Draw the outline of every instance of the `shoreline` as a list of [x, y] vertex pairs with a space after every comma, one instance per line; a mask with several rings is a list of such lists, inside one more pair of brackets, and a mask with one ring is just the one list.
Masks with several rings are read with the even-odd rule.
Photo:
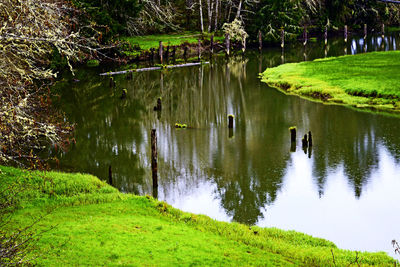
[[[397, 90], [391, 86], [395, 77], [392, 76], [390, 81], [384, 79], [380, 79], [379, 73], [376, 74], [377, 80], [372, 81], [367, 79], [363, 80], [365, 75], [358, 69], [353, 72], [360, 72], [354, 75], [351, 71], [352, 65], [357, 64], [356, 68], [363, 65], [359, 61], [365, 59], [369, 62], [373, 61], [376, 56], [377, 60], [385, 58], [376, 65], [381, 65], [386, 61], [394, 61], [397, 59], [389, 57], [400, 57], [400, 52], [396, 51], [387, 51], [383, 52], [373, 52], [362, 54], [342, 56], [295, 63], [290, 63], [267, 69], [260, 75], [261, 81], [287, 95], [294, 95], [311, 101], [328, 105], [338, 105], [353, 108], [360, 111], [386, 114], [398, 117], [400, 116], [400, 90]], [[379, 67], [365, 64], [365, 73], [369, 73], [375, 71]], [[379, 71], [384, 74], [391, 66], [387, 66]], [[366, 86], [364, 90], [362, 86]]]
[[[38, 253], [47, 253], [35, 261], [38, 265], [59, 264], [121, 264], [158, 265], [161, 260], [167, 265], [178, 264], [239, 265], [262, 265], [285, 266], [290, 265], [301, 266], [305, 265], [326, 266], [334, 262], [339, 266], [360, 263], [366, 266], [370, 265], [393, 266], [397, 261], [383, 252], [359, 252], [340, 249], [330, 241], [294, 231], [287, 231], [274, 228], [264, 228], [236, 223], [221, 222], [214, 220], [207, 216], [184, 212], [149, 196], [138, 196], [131, 194], [124, 194], [92, 175], [73, 173], [26, 171], [10, 167], [0, 166], [0, 180], [3, 187], [16, 182], [25, 188], [21, 193], [17, 210], [13, 213], [12, 224], [7, 228], [23, 227], [30, 223], [31, 218], [46, 214], [35, 226], [35, 230], [43, 232], [37, 244]], [[45, 230], [57, 225], [51, 232]]]

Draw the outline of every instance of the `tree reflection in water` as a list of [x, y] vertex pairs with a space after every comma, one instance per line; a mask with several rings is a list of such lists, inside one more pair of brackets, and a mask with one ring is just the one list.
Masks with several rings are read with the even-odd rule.
[[[344, 173], [357, 198], [361, 196], [364, 188], [370, 181], [371, 175], [379, 166], [379, 146], [385, 146], [399, 164], [400, 154], [399, 119], [355, 111], [341, 106], [326, 106], [283, 94], [261, 83], [258, 78], [259, 70], [279, 64], [281, 55], [279, 49], [266, 51], [261, 55], [249, 53], [248, 57], [234, 56], [227, 61], [220, 59], [209, 65], [171, 70], [160, 72], [135, 73], [132, 80], [128, 80], [123, 75], [115, 77], [117, 85], [115, 89], [109, 89], [107, 78], [98, 78], [96, 68], [78, 72], [79, 83], [62, 83], [56, 88], [61, 94], [61, 107], [70, 121], [76, 123], [76, 136], [77, 144], [61, 155], [61, 169], [93, 173], [106, 181], [109, 164], [112, 168], [115, 186], [126, 192], [144, 194], [152, 192], [150, 165], [150, 129], [157, 128], [159, 161], [159, 198], [172, 203], [196, 194], [207, 184], [212, 186], [207, 191], [210, 199], [217, 199], [226, 214], [233, 220], [251, 225], [256, 224], [263, 216], [265, 207], [273, 205], [285, 182], [284, 177], [293, 166], [290, 149], [289, 126], [297, 126], [298, 138], [311, 130], [314, 138], [313, 154], [308, 161], [319, 197], [324, 195], [328, 174], [343, 167]], [[306, 50], [308, 60], [324, 56], [324, 49], [317, 43]], [[290, 49], [285, 54], [285, 62], [302, 60], [303, 50]], [[329, 55], [338, 55], [344, 51], [337, 41], [330, 46]], [[235, 114], [235, 127], [230, 135], [227, 127], [227, 114]], [[162, 97], [162, 112], [158, 114], [152, 110], [158, 97]], [[124, 101], [119, 98], [123, 87], [128, 89], [128, 97]], [[190, 129], [174, 129], [175, 123], [186, 123]], [[363, 46], [355, 45], [352, 52], [362, 50]], [[299, 146], [296, 153], [302, 152]]]

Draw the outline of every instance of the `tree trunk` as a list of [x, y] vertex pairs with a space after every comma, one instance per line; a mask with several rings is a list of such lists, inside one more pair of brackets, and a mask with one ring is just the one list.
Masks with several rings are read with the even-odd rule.
[[212, 22], [212, 15], [213, 3], [211, 3], [211, 0], [207, 0], [207, 6], [208, 22], [208, 32], [211, 32]]
[[242, 2], [242, 0], [240, 0], [237, 11], [236, 18], [239, 18], [240, 17]]
[[219, 0], [216, 0], [215, 16], [215, 18], [214, 31], [217, 31], [218, 25], [218, 14], [219, 14], [218, 10]]
[[200, 20], [201, 31], [202, 33], [204, 32], [203, 19], [202, 6], [202, 2], [203, 1], [199, 0], [199, 4]]

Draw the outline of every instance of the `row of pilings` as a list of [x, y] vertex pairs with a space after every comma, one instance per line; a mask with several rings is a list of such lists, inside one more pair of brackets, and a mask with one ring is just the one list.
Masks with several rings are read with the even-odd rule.
[[[157, 58], [160, 62], [162, 64], [171, 57], [171, 58], [175, 59], [177, 53], [177, 49], [181, 49], [184, 60], [189, 57], [189, 48], [191, 47], [195, 48], [198, 60], [202, 59], [202, 54], [207, 51], [211, 55], [222, 50], [223, 50], [228, 57], [231, 53], [232, 49], [231, 35], [225, 33], [225, 38], [223, 44], [214, 41], [214, 35], [211, 35], [209, 45], [205, 46], [203, 44], [201, 38], [198, 39], [197, 46], [190, 45], [170, 46], [164, 46], [163, 42], [159, 40], [159, 45], [158, 49], [152, 47], [149, 51], [145, 52], [144, 58], [148, 60], [153, 61]], [[308, 25], [303, 27], [303, 35], [301, 39], [305, 47], [309, 43]], [[280, 34], [280, 45], [283, 50], [285, 46], [286, 37], [285, 29], [281, 27]], [[261, 53], [263, 47], [263, 35], [260, 29], [257, 36], [258, 42], [258, 48]], [[243, 53], [247, 50], [246, 37], [242, 35], [242, 40], [239, 44], [239, 48]], [[343, 39], [345, 43], [347, 43], [349, 34], [348, 26], [346, 24], [343, 28]], [[328, 45], [328, 33], [329, 29], [326, 25], [323, 36], [325, 45]], [[363, 24], [363, 38], [366, 39], [368, 35], [368, 28], [367, 24]], [[383, 38], [385, 34], [385, 24], [381, 24], [381, 32]]]

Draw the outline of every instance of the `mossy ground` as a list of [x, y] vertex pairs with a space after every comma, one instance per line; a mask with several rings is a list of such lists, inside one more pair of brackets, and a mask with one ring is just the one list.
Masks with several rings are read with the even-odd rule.
[[400, 112], [400, 51], [389, 51], [387, 52], [377, 52], [332, 58], [321, 59], [309, 62], [286, 64], [273, 68], [267, 69], [262, 75], [262, 81], [287, 93], [309, 97], [320, 100], [327, 103], [331, 103], [349, 105], [359, 108], [372, 108], [387, 111]]
[[247, 266], [251, 265], [276, 266], [304, 265], [311, 266], [332, 266], [334, 253], [336, 266], [367, 265], [393, 266], [395, 261], [384, 253], [358, 253], [358, 262], [356, 262], [356, 252], [339, 249], [331, 242], [292, 231], [283, 231], [278, 229], [253, 227], [235, 223], [217, 222], [205, 216], [185, 213], [147, 196], [138, 196], [121, 193], [91, 175], [58, 173], [54, 172], [28, 172], [0, 166], [0, 186], [2, 190], [11, 184], [18, 184], [18, 188], [23, 188], [19, 197], [18, 210], [12, 215], [12, 224], [8, 224], [8, 231], [27, 225], [40, 215], [46, 214], [35, 226], [35, 231], [51, 230], [42, 233], [36, 248], [40, 256], [35, 262], [38, 266], [91, 265], [126, 265], [130, 266], [143, 265], [169, 266], [182, 265], [224, 265]]
[[[129, 42], [133, 46], [139, 46], [143, 50], [148, 50], [152, 48], [159, 48], [159, 41], [162, 41], [164, 46], [178, 46], [185, 43], [193, 44], [197, 44], [199, 38], [203, 40], [210, 40], [211, 35], [206, 35], [202, 36], [199, 32], [184, 32], [186, 33], [178, 34], [152, 35], [140, 36], [122, 37], [121, 39]], [[225, 39], [221, 36], [217, 36], [217, 34], [214, 38], [215, 41], [219, 41]]]
[[[135, 36], [127, 37], [122, 37], [121, 40], [129, 43], [130, 47], [124, 46], [123, 51], [125, 55], [134, 57], [142, 54], [143, 52], [148, 51], [153, 48], [158, 50], [159, 46], [159, 42], [162, 41], [165, 48], [168, 46], [179, 46], [186, 43], [187, 44], [194, 46], [198, 44], [198, 39], [201, 39], [203, 43], [204, 41], [209, 42], [212, 34], [202, 34], [199, 32], [185, 32], [181, 33], [158, 35]], [[214, 37], [214, 42], [219, 42], [224, 40], [224, 36], [216, 35]], [[181, 53], [180, 49], [176, 53]], [[172, 51], [170, 49], [170, 54]]]

